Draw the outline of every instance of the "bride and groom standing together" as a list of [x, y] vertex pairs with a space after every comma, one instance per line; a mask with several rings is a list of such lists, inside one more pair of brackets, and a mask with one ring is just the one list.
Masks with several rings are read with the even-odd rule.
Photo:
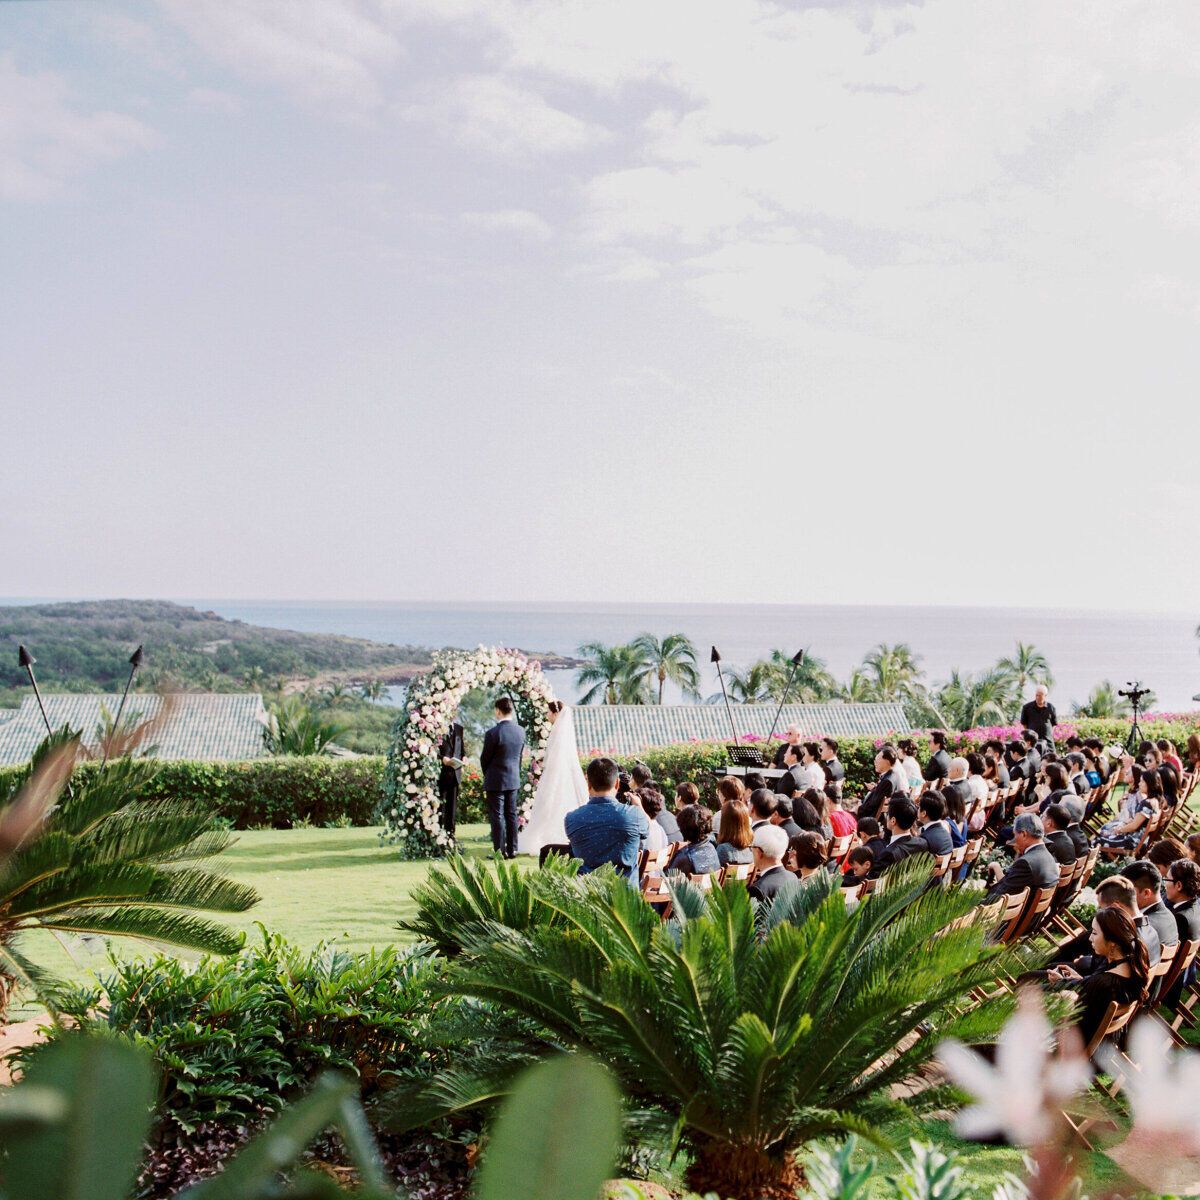
[[[542, 772], [533, 801], [529, 824], [519, 831], [520, 769], [526, 734], [517, 721], [512, 700], [503, 695], [495, 703], [496, 723], [485, 733], [480, 758], [494, 855], [512, 859], [518, 853], [537, 855], [544, 845], [559, 845], [567, 843], [564, 821], [566, 814], [589, 800], [588, 787], [580, 765], [571, 709], [558, 700], [549, 702], [549, 717], [552, 728], [547, 740]], [[459, 778], [463, 751], [463, 728], [455, 722], [443, 742], [440, 751], [443, 765], [439, 786], [443, 801], [443, 826], [454, 833]]]

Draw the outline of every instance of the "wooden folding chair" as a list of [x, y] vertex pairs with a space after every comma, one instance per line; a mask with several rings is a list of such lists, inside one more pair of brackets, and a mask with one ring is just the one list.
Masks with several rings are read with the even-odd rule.
[[1027, 887], [1018, 892], [1009, 894], [1003, 897], [1004, 908], [1000, 911], [996, 937], [997, 941], [1008, 943], [1013, 940], [1013, 935], [1022, 917], [1030, 896], [1030, 889]]
[[1008, 942], [1014, 942], [1037, 931], [1044, 921], [1057, 892], [1058, 884], [1033, 890], [1020, 917], [1009, 934], [1004, 940]]
[[[1197, 1023], [1195, 1009], [1200, 1003], [1200, 980], [1195, 980], [1184, 991], [1173, 1011], [1170, 1020], [1166, 1022], [1176, 1040], [1182, 1044], [1184, 1041], [1179, 1032], [1183, 1025], [1193, 1029]], [[1196, 961], [1200, 947], [1200, 940], [1183, 942], [1176, 955], [1174, 977], [1164, 981], [1164, 985], [1160, 993], [1161, 999], [1165, 1001], [1176, 984]]]
[[931, 873], [931, 879], [934, 881], [940, 881], [946, 876], [954, 856], [953, 851], [935, 857]]
[[643, 879], [642, 888], [642, 897], [653, 906], [661, 919], [665, 920], [670, 917], [673, 909], [673, 896], [665, 876], [656, 876]]
[[[1139, 1006], [1135, 1001], [1123, 1005], [1113, 1000], [1109, 1005], [1086, 1049], [1087, 1056], [1092, 1059], [1103, 1043], [1122, 1034], [1138, 1011]], [[1064, 1117], [1074, 1133], [1088, 1150], [1095, 1149], [1086, 1135], [1099, 1122], [1099, 1118], [1089, 1117], [1079, 1121], [1072, 1114], [1064, 1112]], [[1123, 1077], [1118, 1071], [1109, 1087], [1104, 1089], [1113, 1097], [1123, 1083]]]
[[740, 864], [730, 864], [721, 869], [719, 881], [720, 886], [731, 880], [741, 880], [747, 883], [752, 879], [754, 872], [754, 865], [750, 862]]
[[964, 869], [963, 875], [964, 880], [969, 877], [976, 861], [981, 853], [984, 837], [980, 835], [968, 840], [964, 849], [964, 854], [962, 865]]
[[711, 891], [713, 887], [714, 875], [706, 873], [704, 874], [686, 874], [685, 876], [689, 882], [703, 892], [707, 892]]
[[832, 837], [829, 841], [827, 849], [827, 859], [840, 865], [848, 854], [856, 838], [854, 834], [845, 835]]

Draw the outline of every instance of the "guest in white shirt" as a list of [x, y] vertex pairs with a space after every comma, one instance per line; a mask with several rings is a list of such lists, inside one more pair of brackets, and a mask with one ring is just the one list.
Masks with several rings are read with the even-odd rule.
[[804, 742], [802, 748], [802, 755], [801, 760], [805, 781], [802, 786], [806, 788], [810, 787], [822, 792], [826, 781], [825, 771], [821, 764], [819, 743], [813, 742]]

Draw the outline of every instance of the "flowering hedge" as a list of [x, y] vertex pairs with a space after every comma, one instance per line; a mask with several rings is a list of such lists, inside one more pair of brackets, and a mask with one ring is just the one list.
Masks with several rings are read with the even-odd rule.
[[384, 842], [400, 845], [406, 858], [423, 858], [441, 855], [453, 849], [454, 839], [442, 826], [437, 785], [441, 767], [438, 751], [466, 694], [474, 688], [489, 688], [513, 698], [517, 719], [527, 732], [527, 766], [521, 788], [519, 808], [521, 826], [525, 826], [543, 764], [545, 742], [550, 730], [548, 702], [554, 697], [538, 663], [514, 649], [481, 647], [475, 652], [446, 651], [435, 655], [431, 671], [411, 685], [401, 714], [395, 724], [385, 772], [381, 812]]

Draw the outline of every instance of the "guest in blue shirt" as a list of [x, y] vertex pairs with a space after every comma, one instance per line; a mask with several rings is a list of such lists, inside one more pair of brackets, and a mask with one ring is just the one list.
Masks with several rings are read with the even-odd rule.
[[581, 873], [588, 873], [606, 864], [612, 864], [620, 875], [627, 877], [633, 887], [639, 886], [638, 863], [640, 850], [649, 832], [648, 818], [640, 805], [623, 804], [616, 796], [619, 774], [618, 765], [608, 757], [591, 760], [586, 771], [589, 794], [588, 803], [566, 813], [564, 822], [573, 857], [583, 861]]
[[687, 843], [675, 853], [668, 865], [668, 870], [683, 872], [690, 875], [713, 874], [720, 870], [721, 864], [717, 849], [711, 838], [712, 813], [707, 807], [700, 805], [688, 805], [677, 814], [681, 831]]

